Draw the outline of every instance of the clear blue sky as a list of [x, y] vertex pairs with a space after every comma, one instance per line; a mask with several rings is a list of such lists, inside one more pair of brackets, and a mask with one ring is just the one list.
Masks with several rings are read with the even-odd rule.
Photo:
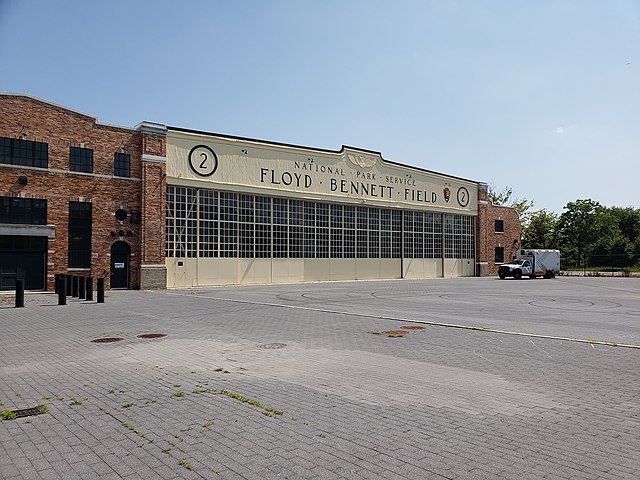
[[97, 117], [101, 122], [130, 126], [148, 120], [175, 126], [337, 150], [343, 144], [379, 151], [390, 160], [514, 189], [515, 195], [533, 200], [535, 209], [546, 208], [559, 213], [567, 202], [588, 197], [607, 205], [640, 207], [640, 0], [427, 0], [217, 1], [111, 0], [100, 1], [0, 0], [0, 91], [26, 93]]

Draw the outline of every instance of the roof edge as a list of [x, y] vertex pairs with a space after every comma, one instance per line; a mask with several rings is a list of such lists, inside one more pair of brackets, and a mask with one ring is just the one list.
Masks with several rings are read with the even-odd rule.
[[0, 97], [20, 97], [32, 100], [66, 111], [91, 119], [96, 125], [127, 130], [134, 131], [137, 129], [119, 125], [99, 122], [97, 117], [70, 108], [29, 94], [9, 92], [0, 92]]

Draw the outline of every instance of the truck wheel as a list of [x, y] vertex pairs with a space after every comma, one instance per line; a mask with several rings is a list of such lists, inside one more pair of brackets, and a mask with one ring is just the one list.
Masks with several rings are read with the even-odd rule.
[[499, 274], [498, 274], [500, 279], [503, 280], [504, 280], [506, 276], [503, 272], [499, 272]]
[[547, 279], [551, 279], [552, 277], [552, 272], [550, 271], [546, 271], [544, 275], [544, 278]]
[[521, 279], [522, 275], [522, 272], [520, 270], [516, 270], [515, 272], [514, 270], [513, 277], [516, 281], [517, 280]]

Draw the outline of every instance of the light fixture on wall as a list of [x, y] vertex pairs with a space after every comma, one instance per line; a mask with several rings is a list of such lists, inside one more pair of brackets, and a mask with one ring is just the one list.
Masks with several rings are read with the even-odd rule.
[[23, 126], [22, 129], [20, 136], [21, 141], [22, 140], [26, 140], [28, 135], [27, 134], [26, 126]]
[[121, 144], [121, 145], [120, 149], [121, 153], [125, 154], [126, 152], [126, 147], [123, 141]]

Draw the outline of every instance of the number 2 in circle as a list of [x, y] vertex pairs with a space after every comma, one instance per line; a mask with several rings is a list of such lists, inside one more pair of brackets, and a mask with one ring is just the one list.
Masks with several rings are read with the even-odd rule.
[[214, 151], [209, 147], [205, 145], [197, 145], [190, 150], [188, 157], [189, 166], [193, 172], [199, 176], [205, 177], [210, 176], [216, 171], [218, 164], [218, 160]]

